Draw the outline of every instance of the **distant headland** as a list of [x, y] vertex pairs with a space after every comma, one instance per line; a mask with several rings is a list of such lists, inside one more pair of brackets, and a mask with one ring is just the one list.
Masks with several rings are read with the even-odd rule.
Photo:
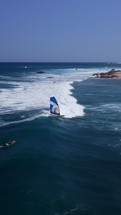
[[117, 70], [113, 69], [109, 71], [104, 73], [97, 73], [93, 74], [94, 77], [99, 78], [116, 78], [120, 79], [121, 77], [121, 70]]

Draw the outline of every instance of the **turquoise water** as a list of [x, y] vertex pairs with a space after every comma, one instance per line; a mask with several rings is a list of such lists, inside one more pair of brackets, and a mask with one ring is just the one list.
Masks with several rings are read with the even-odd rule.
[[[0, 64], [0, 141], [8, 141], [16, 139], [17, 143], [8, 148], [0, 149], [0, 192], [1, 214], [17, 215], [21, 214], [32, 215], [73, 215], [82, 214], [90, 215], [94, 214], [105, 215], [105, 214], [116, 215], [121, 214], [121, 114], [121, 105], [120, 92], [121, 80], [115, 79], [96, 79], [92, 78], [92, 73], [102, 72], [114, 68], [121, 68], [120, 64], [93, 63], [35, 64], [19, 63], [17, 64]], [[66, 117], [60, 118], [50, 117], [49, 110], [49, 96], [56, 96], [59, 104], [61, 112]], [[45, 73], [38, 74], [40, 71]]]

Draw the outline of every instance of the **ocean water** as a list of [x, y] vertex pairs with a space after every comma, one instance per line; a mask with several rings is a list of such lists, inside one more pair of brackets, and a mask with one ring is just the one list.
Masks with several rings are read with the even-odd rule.
[[[105, 72], [113, 68], [117, 69], [121, 69], [121, 64], [111, 63], [0, 63], [0, 142], [6, 141], [17, 140], [16, 144], [6, 148], [0, 148], [0, 215], [87, 215], [121, 215], [121, 79], [95, 79], [92, 74], [100, 72]], [[52, 117], [49, 112], [49, 100], [50, 96], [55, 96], [60, 106], [60, 110], [64, 118]]]

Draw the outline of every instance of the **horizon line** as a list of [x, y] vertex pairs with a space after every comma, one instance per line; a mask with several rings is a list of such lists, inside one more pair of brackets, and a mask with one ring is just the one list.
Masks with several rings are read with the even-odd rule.
[[58, 61], [60, 62], [54, 61], [56, 62], [52, 61], [39, 61], [41, 62], [37, 61], [30, 61], [32, 62], [28, 61], [30, 62], [24, 61], [2, 61], [4, 62], [1, 61], [0, 63], [51, 63], [49, 64], [54, 63], [108, 63], [108, 64], [112, 63], [121, 64], [121, 62], [117, 62], [109, 61], [111, 62], [107, 61], [70, 61], [72, 62], [68, 61]]

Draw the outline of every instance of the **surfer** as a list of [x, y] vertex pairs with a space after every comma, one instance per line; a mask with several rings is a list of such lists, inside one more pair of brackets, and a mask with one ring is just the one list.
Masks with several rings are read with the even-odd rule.
[[9, 147], [11, 145], [16, 143], [16, 141], [12, 140], [14, 141], [7, 142], [9, 143], [3, 142], [2, 143], [1, 145], [4, 147]]

